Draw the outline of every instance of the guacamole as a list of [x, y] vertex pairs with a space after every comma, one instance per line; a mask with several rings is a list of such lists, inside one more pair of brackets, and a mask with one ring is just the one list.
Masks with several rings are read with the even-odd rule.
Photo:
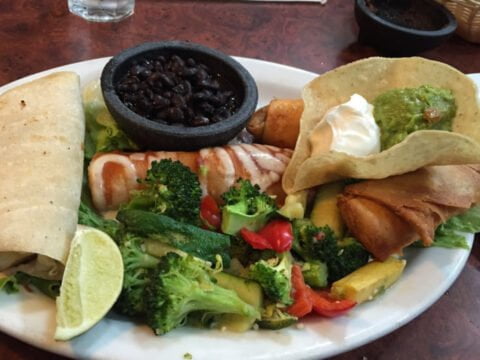
[[456, 106], [453, 94], [450, 90], [425, 85], [415, 88], [394, 89], [386, 92], [376, 97], [373, 103], [374, 107], [374, 118], [381, 130], [381, 144], [382, 150], [387, 149], [403, 140], [409, 134], [418, 130], [441, 130], [452, 131], [452, 121], [456, 113]]

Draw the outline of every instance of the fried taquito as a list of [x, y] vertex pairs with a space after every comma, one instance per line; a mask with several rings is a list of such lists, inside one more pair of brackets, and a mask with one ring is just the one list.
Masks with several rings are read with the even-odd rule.
[[409, 173], [378, 180], [369, 180], [347, 186], [338, 200], [338, 205], [344, 220], [351, 233], [357, 238], [374, 257], [380, 260], [386, 260], [390, 255], [401, 252], [403, 248], [420, 239], [426, 247], [432, 244], [436, 228], [451, 217], [465, 212], [480, 201], [480, 165], [450, 165], [448, 166], [431, 166]]
[[247, 129], [254, 137], [254, 141], [263, 144], [276, 146], [282, 148], [294, 149], [299, 134], [300, 120], [304, 108], [303, 99], [274, 99], [266, 106], [256, 111], [247, 124]]

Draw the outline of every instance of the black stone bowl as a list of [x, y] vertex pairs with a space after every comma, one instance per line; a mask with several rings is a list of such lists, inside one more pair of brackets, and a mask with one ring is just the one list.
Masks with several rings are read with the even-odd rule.
[[[355, 16], [360, 29], [359, 34], [359, 41], [373, 46], [391, 55], [406, 56], [415, 54], [436, 47], [450, 36], [457, 29], [457, 23], [454, 17], [448, 9], [433, 0], [383, 0], [382, 4], [380, 0], [355, 0]], [[398, 24], [389, 19], [379, 16], [366, 3], [381, 3], [383, 8], [390, 6], [416, 6], [419, 10], [417, 13], [418, 16], [428, 17], [433, 23], [437, 25], [435, 29], [423, 30]], [[410, 15], [416, 12], [410, 10]]]
[[[255, 110], [258, 99], [258, 91], [254, 79], [244, 67], [230, 56], [198, 44], [179, 41], [164, 41], [162, 42], [146, 43], [126, 50], [115, 56], [106, 64], [101, 76], [101, 86], [106, 105], [112, 115], [122, 130], [143, 149], [154, 150], [192, 150], [225, 144], [234, 137], [245, 127], [246, 123]], [[121, 101], [115, 89], [115, 85], [130, 68], [133, 62], [146, 56], [173, 55], [175, 54], [183, 58], [190, 57], [197, 61], [206, 65], [232, 85], [234, 94], [239, 101], [239, 105], [236, 111], [228, 118], [219, 122], [203, 126], [191, 127], [162, 124], [146, 118], [132, 111]]]

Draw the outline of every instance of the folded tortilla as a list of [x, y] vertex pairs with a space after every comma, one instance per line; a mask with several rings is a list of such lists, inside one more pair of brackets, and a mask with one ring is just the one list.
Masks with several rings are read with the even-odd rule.
[[[287, 194], [344, 178], [379, 179], [412, 171], [425, 166], [480, 163], [480, 109], [476, 87], [472, 80], [454, 68], [442, 63], [417, 57], [396, 59], [373, 57], [342, 66], [319, 76], [306, 86], [302, 94], [305, 106], [300, 122], [300, 132], [292, 159], [287, 168], [281, 184]], [[422, 85], [428, 85], [451, 90], [455, 97], [457, 112], [452, 125], [452, 132], [435, 130], [421, 130], [412, 133], [401, 142], [379, 153], [363, 157], [356, 157], [345, 153], [330, 151], [324, 154], [311, 156], [309, 137], [311, 131], [329, 109], [345, 102], [356, 92], [371, 102], [380, 94], [395, 88], [418, 87]]]
[[[0, 161], [1, 165], [0, 188], [0, 271], [31, 258], [44, 265], [53, 260], [65, 265], [71, 240], [76, 229], [81, 190], [83, 166], [83, 145], [85, 125], [78, 74], [70, 72], [59, 72], [17, 87], [0, 95]], [[35, 274], [35, 266], [31, 272]]]
[[417, 240], [421, 239], [424, 245], [428, 246], [432, 244], [436, 228], [451, 217], [465, 212], [476, 204], [480, 203], [480, 165], [452, 165], [426, 167], [410, 173], [379, 180], [369, 180], [347, 186], [338, 200], [338, 206], [349, 230], [377, 259], [384, 260], [394, 253], [398, 253], [406, 246]]

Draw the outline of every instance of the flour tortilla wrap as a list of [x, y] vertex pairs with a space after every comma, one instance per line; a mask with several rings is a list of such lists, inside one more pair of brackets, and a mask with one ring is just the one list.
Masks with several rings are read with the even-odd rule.
[[84, 117], [78, 75], [70, 72], [59, 72], [17, 87], [0, 95], [0, 161], [1, 165], [0, 188], [0, 271], [23, 261], [33, 259], [35, 264], [25, 267], [30, 273], [44, 277], [58, 277], [58, 263], [65, 264], [71, 241], [77, 225], [77, 216], [80, 200], [83, 165]]
[[[378, 179], [408, 172], [430, 165], [443, 165], [480, 163], [480, 113], [475, 84], [464, 74], [445, 64], [417, 57], [393, 59], [374, 57], [355, 62], [338, 68], [320, 76], [307, 85], [302, 94], [305, 105], [301, 120], [299, 137], [297, 141], [294, 153], [283, 178], [283, 187], [287, 194], [344, 178]], [[377, 154], [364, 157], [356, 157], [333, 151], [310, 158], [309, 134], [330, 108], [345, 102], [355, 93], [362, 95], [371, 103], [378, 95], [395, 88], [418, 87], [422, 85], [427, 85], [449, 89], [453, 92], [457, 107], [457, 114], [453, 121], [452, 132], [433, 130], [423, 130], [412, 133], [401, 142], [388, 149]]]

